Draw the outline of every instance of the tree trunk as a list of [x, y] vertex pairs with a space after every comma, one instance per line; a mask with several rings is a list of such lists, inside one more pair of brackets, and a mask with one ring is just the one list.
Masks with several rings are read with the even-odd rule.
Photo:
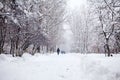
[[47, 54], [49, 51], [49, 46], [47, 44]]
[[38, 46], [37, 49], [38, 53], [40, 53], [40, 46]]
[[5, 42], [6, 32], [6, 28], [5, 21], [5, 17], [2, 17], [2, 15], [0, 15], [0, 55], [3, 51], [4, 43]]
[[[6, 37], [1, 37], [0, 35], [0, 55], [3, 51], [4, 43], [4, 38]], [[1, 34], [2, 34], [2, 33], [1, 32]]]
[[29, 38], [25, 40], [21, 46], [21, 47], [18, 48], [19, 56], [21, 57], [26, 49], [29, 47], [30, 43], [29, 42]]
[[18, 46], [19, 48], [19, 38], [20, 37], [16, 36], [15, 48], [15, 52], [16, 56], [17, 56], [21, 55], [19, 53]]
[[0, 55], [3, 51], [4, 42], [2, 38], [0, 41]]
[[15, 49], [15, 45], [13, 40], [11, 38], [11, 45], [10, 54], [12, 54], [13, 58], [15, 56], [14, 53]]
[[30, 54], [34, 55], [37, 49], [37, 47], [38, 46], [34, 45], [32, 51], [32, 53]]
[[110, 51], [109, 44], [109, 40], [110, 39], [106, 38], [106, 46], [108, 57], [110, 56]]

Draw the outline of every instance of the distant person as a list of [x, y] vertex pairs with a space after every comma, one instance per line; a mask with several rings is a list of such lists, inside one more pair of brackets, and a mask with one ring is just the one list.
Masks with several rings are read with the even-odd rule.
[[58, 49], [57, 47], [57, 53], [59, 56], [60, 51], [59, 47]]
[[65, 50], [64, 52], [62, 49], [61, 54], [65, 54]]

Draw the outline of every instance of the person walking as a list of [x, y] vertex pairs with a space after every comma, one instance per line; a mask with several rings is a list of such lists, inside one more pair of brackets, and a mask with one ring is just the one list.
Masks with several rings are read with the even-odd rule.
[[59, 47], [58, 49], [57, 47], [57, 53], [59, 56], [60, 51]]

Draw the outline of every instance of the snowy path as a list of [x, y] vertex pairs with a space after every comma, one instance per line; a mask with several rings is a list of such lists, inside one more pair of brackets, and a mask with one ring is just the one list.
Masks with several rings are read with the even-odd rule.
[[31, 56], [27, 54], [25, 54], [22, 58], [16, 57], [18, 58], [13, 58], [9, 55], [0, 55], [0, 80], [120, 80], [120, 55], [116, 55], [115, 57], [109, 58], [103, 56], [105, 55], [88, 54], [90, 55], [72, 54], [59, 55], [54, 54], [50, 55], [42, 55], [38, 54], [34, 56]]

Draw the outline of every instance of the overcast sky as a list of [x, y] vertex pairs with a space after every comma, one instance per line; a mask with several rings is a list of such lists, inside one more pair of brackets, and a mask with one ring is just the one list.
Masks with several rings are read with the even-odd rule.
[[[73, 40], [73, 36], [72, 38], [73, 35], [70, 27], [68, 23], [64, 23], [63, 26], [63, 28], [65, 31], [63, 35], [63, 39], [64, 37], [63, 41], [66, 43], [60, 45], [62, 46], [60, 47], [61, 49], [69, 52], [69, 51], [71, 48], [71, 47]], [[86, 6], [86, 0], [67, 0], [68, 2], [67, 3], [67, 7], [69, 10], [68, 11], [68, 15], [70, 10], [70, 12], [77, 10], [75, 9], [81, 10], [81, 9], [85, 4]]]
[[73, 9], [80, 7], [84, 5], [86, 5], [86, 0], [68, 0], [67, 4], [68, 6], [68, 8]]

